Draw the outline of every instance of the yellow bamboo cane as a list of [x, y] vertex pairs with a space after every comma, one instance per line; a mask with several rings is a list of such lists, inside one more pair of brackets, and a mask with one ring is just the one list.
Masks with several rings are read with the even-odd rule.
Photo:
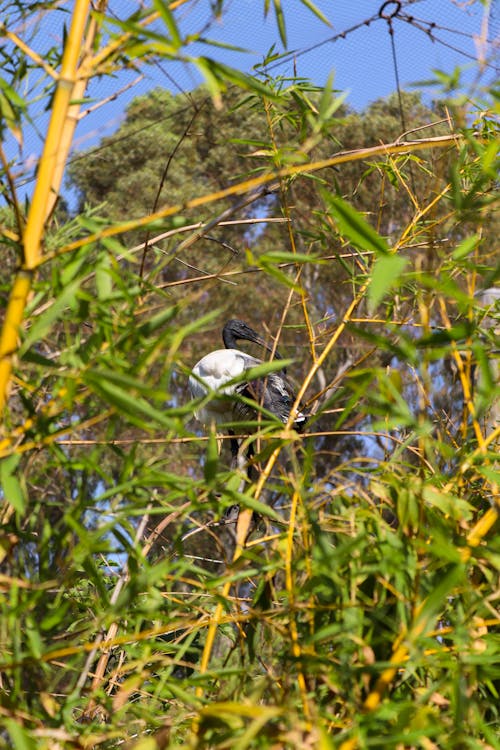
[[[78, 73], [75, 77], [71, 95], [72, 102], [68, 102], [64, 126], [61, 131], [60, 140], [52, 178], [52, 189], [49, 196], [49, 201], [46, 212], [46, 217], [50, 216], [57, 200], [60, 186], [62, 182], [64, 170], [73, 139], [81, 108], [80, 102], [84, 96], [88, 81], [91, 76], [93, 68], [92, 61], [93, 44], [98, 28], [98, 17], [94, 16], [90, 19], [84, 45], [81, 51]], [[107, 0], [100, 0], [96, 5], [96, 9], [99, 13], [104, 11]]]
[[342, 152], [336, 154], [330, 158], [304, 164], [281, 168], [246, 180], [215, 192], [163, 208], [146, 216], [114, 224], [85, 237], [74, 241], [64, 246], [52, 257], [67, 253], [97, 241], [142, 228], [159, 220], [183, 213], [188, 210], [211, 204], [229, 197], [244, 194], [256, 188], [282, 178], [319, 171], [340, 164], [372, 159], [398, 153], [411, 153], [426, 149], [445, 148], [463, 141], [459, 135], [429, 138], [421, 141], [400, 142]]
[[[32, 273], [38, 264], [42, 253], [42, 243], [44, 227], [53, 205], [53, 195], [57, 194], [62, 178], [62, 170], [58, 168], [58, 162], [65, 156], [60, 151], [76, 79], [90, 4], [90, 0], [76, 0], [57, 83], [47, 135], [40, 163], [32, 202], [28, 215], [23, 237], [23, 264], [14, 281], [7, 307], [6, 314], [0, 337], [0, 412], [4, 408], [8, 393], [14, 355], [17, 349], [19, 333], [31, 289]], [[56, 173], [58, 180], [54, 180]]]
[[18, 336], [18, 331], [23, 317], [26, 304], [31, 287], [31, 273], [25, 270], [20, 270], [16, 275], [9, 299], [0, 340], [0, 409], [3, 409], [8, 392], [8, 388], [12, 367], [12, 359], [17, 348]]

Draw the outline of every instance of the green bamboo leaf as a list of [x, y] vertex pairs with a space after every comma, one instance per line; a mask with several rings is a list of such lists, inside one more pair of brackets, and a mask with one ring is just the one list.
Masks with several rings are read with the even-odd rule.
[[386, 294], [396, 285], [407, 264], [407, 260], [399, 255], [393, 254], [379, 257], [376, 261], [373, 268], [371, 282], [368, 291], [368, 299], [369, 309], [373, 311]]
[[146, 381], [140, 380], [131, 375], [124, 373], [117, 369], [116, 370], [101, 368], [96, 368], [89, 371], [91, 377], [115, 383], [119, 387], [131, 391], [135, 390], [136, 391], [146, 393], [150, 392], [150, 386]]
[[434, 620], [439, 613], [445, 609], [447, 599], [451, 594], [454, 588], [464, 579], [466, 568], [462, 563], [450, 566], [445, 574], [440, 576], [436, 586], [426, 598], [419, 609], [413, 625], [408, 635], [409, 641], [414, 641], [427, 630], [435, 626]]
[[217, 474], [217, 470], [219, 461], [219, 456], [216, 436], [214, 431], [211, 430], [208, 437], [204, 467], [204, 477], [207, 484], [212, 484]]
[[388, 254], [390, 250], [386, 242], [366, 220], [363, 216], [348, 203], [341, 198], [323, 190], [322, 193], [328, 209], [335, 219], [341, 233], [357, 248], [384, 255]]
[[324, 23], [330, 27], [332, 27], [332, 24], [316, 5], [310, 0], [301, 0], [302, 4], [306, 6], [310, 10]]
[[474, 235], [466, 238], [459, 244], [455, 250], [452, 255], [453, 260], [460, 260], [470, 254], [477, 246], [481, 238], [479, 234]]
[[264, 362], [254, 367], [252, 367], [246, 370], [240, 375], [228, 381], [228, 384], [232, 384], [241, 382], [245, 382], [262, 378], [271, 373], [281, 371], [293, 363], [294, 359], [275, 359], [271, 361]]
[[437, 346], [445, 346], [453, 341], [463, 341], [474, 332], [474, 326], [472, 322], [473, 321], [465, 320], [458, 323], [450, 328], [445, 330], [435, 331], [417, 340], [416, 344], [419, 348], [423, 348]]
[[[487, 466], [481, 466], [479, 465], [475, 467], [476, 471], [485, 477], [493, 484], [500, 485], [500, 471], [494, 469], [494, 468]], [[495, 458], [499, 458], [496, 455]]]
[[4, 721], [4, 727], [8, 732], [12, 741], [14, 750], [36, 750], [37, 744], [34, 739], [30, 736], [25, 728], [21, 724], [10, 718], [6, 718]]
[[483, 170], [490, 177], [495, 180], [497, 179], [498, 175], [498, 140], [495, 140], [485, 147], [481, 157], [481, 161]]
[[281, 284], [299, 293], [301, 292], [301, 287], [286, 273], [280, 269], [273, 263], [260, 262], [259, 264], [266, 273], [274, 278]]
[[319, 124], [321, 125], [328, 121], [339, 107], [343, 104], [348, 95], [347, 91], [343, 92], [337, 96], [334, 96], [333, 84], [334, 78], [334, 74], [332, 71], [329, 76], [326, 84], [321, 94], [318, 109], [318, 116]]
[[[151, 428], [152, 423], [168, 428], [172, 427], [172, 417], [168, 416], [141, 397], [118, 384], [120, 378], [116, 372], [98, 370], [90, 370], [84, 374], [84, 382], [104, 400], [126, 416], [132, 422], [146, 428]], [[133, 390], [140, 389], [140, 384], [135, 380]], [[122, 382], [127, 381], [126, 377], [122, 375]], [[128, 381], [134, 381], [131, 377]]]
[[419, 516], [419, 498], [410, 487], [401, 487], [397, 496], [397, 514], [398, 520], [405, 532], [405, 534], [418, 528]]
[[5, 500], [11, 504], [19, 515], [24, 515], [26, 505], [26, 500], [22, 485], [16, 475], [16, 471], [20, 461], [20, 454], [13, 454], [0, 460], [0, 480]]
[[470, 503], [456, 495], [450, 493], [441, 491], [438, 487], [427, 485], [423, 487], [422, 494], [423, 498], [428, 504], [437, 508], [443, 513], [457, 520], [463, 520], [467, 521], [471, 519], [474, 509]]
[[205, 77], [210, 90], [214, 89], [219, 95], [226, 83], [233, 83], [246, 90], [258, 93], [274, 100], [277, 99], [277, 94], [270, 88], [264, 84], [258, 79], [217, 61], [204, 57], [192, 58], [192, 62], [198, 67]]
[[32, 349], [33, 350], [28, 350], [23, 354], [22, 359], [24, 362], [28, 362], [36, 364], [45, 368], [52, 369], [56, 369], [60, 367], [60, 362], [45, 357], [38, 352]]
[[83, 268], [83, 272], [86, 276], [88, 272], [88, 264], [89, 262], [87, 248], [83, 248], [75, 253], [69, 258], [60, 272], [60, 282], [63, 287], [66, 287], [69, 283], [75, 279], [79, 271]]
[[226, 487], [223, 493], [224, 497], [229, 497], [232, 503], [240, 505], [240, 507], [250, 509], [261, 515], [272, 519], [279, 522], [283, 520], [281, 516], [272, 508], [266, 504], [253, 498], [251, 495], [242, 493], [237, 491], [228, 492]]
[[207, 45], [230, 51], [234, 52], [238, 52], [248, 54], [249, 52], [248, 48], [242, 47], [237, 45], [226, 43], [222, 41], [216, 40], [209, 37], [201, 36], [193, 37], [188, 37], [190, 43], [194, 41], [202, 42]]
[[[125, 32], [130, 34], [129, 42], [126, 47], [128, 54], [132, 56], [137, 55], [142, 56], [150, 53], [154, 51], [163, 52], [170, 56], [175, 56], [178, 50], [169, 41], [162, 32], [153, 28], [148, 28], [141, 24], [130, 18], [122, 22], [117, 18], [113, 18], [113, 23]], [[150, 40], [149, 45], [147, 40]]]
[[38, 660], [41, 656], [43, 651], [43, 641], [38, 630], [36, 621], [29, 617], [25, 625], [25, 632], [29, 646], [31, 655]]
[[0, 118], [4, 119], [7, 126], [11, 131], [18, 143], [22, 144], [22, 131], [20, 127], [20, 113], [26, 109], [26, 102], [17, 93], [13, 87], [8, 84], [6, 80], [0, 77]]
[[14, 105], [20, 109], [25, 110], [26, 108], [26, 100], [19, 95], [13, 87], [9, 85], [5, 79], [0, 77], [0, 88], [5, 94], [13, 105]]
[[182, 45], [182, 39], [172, 13], [169, 8], [167, 3], [160, 0], [153, 0], [153, 5], [159, 13], [169, 32], [174, 45], [179, 49]]
[[168, 308], [153, 316], [148, 320], [140, 325], [138, 328], [139, 335], [144, 336], [149, 336], [155, 332], [174, 317], [175, 317], [179, 309], [176, 305]]
[[34, 319], [34, 321], [28, 330], [20, 347], [19, 352], [21, 356], [36, 342], [42, 339], [49, 330], [55, 321], [59, 319], [68, 308], [73, 308], [77, 292], [82, 282], [80, 278], [67, 285], [50, 306], [50, 307]]
[[279, 250], [274, 250], [260, 255], [256, 260], [265, 263], [318, 263], [316, 256]]
[[198, 68], [205, 79], [205, 83], [209, 93], [216, 108], [220, 108], [222, 105], [221, 94], [223, 87], [222, 83], [212, 70], [212, 67], [206, 58], [201, 57], [196, 59], [195, 63]]
[[110, 251], [110, 255], [120, 255], [129, 262], [136, 263], [138, 262], [132, 253], [129, 253], [127, 248], [117, 239], [114, 237], [101, 237], [100, 242], [105, 249]]
[[205, 325], [213, 321], [221, 313], [217, 308], [200, 317], [194, 317], [192, 321], [188, 323], [184, 326], [176, 330], [172, 337], [170, 345], [169, 356], [172, 357], [179, 348], [186, 337], [203, 329]]
[[280, 37], [283, 47], [287, 48], [287, 44], [286, 27], [285, 20], [281, 4], [281, 0], [273, 0], [274, 9]]
[[100, 262], [97, 266], [95, 271], [96, 289], [98, 298], [102, 301], [108, 300], [111, 296], [113, 291], [113, 286], [111, 272], [111, 263], [109, 255], [103, 255]]
[[0, 123], [2, 119], [6, 122], [5, 123], [20, 144], [22, 140], [22, 132], [18, 124], [18, 119], [14, 110], [7, 96], [0, 90]]

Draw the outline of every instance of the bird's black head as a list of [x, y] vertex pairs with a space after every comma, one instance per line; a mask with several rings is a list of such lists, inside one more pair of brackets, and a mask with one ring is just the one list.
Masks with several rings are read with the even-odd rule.
[[[222, 336], [225, 347], [229, 349], [237, 348], [235, 343], [239, 340], [245, 340], [256, 343], [268, 350], [272, 352], [272, 349], [260, 335], [245, 322], [238, 319], [231, 319], [223, 326]], [[277, 359], [282, 358], [276, 350], [274, 354]]]

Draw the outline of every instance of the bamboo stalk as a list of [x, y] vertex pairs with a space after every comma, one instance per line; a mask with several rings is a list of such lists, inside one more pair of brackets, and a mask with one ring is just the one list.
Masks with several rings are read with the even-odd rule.
[[62, 169], [58, 169], [60, 147], [67, 124], [67, 117], [78, 71], [78, 67], [90, 4], [90, 0], [76, 0], [55, 93], [52, 111], [32, 201], [23, 235], [23, 266], [16, 276], [9, 299], [5, 318], [0, 337], [0, 412], [4, 408], [8, 394], [14, 356], [17, 350], [19, 334], [32, 283], [32, 272], [39, 264], [42, 253], [42, 243], [44, 227], [50, 211], [53, 206], [53, 195], [58, 193], [62, 176]]
[[36, 184], [24, 234], [24, 263], [26, 268], [31, 269], [38, 264], [41, 253], [41, 239], [51, 199], [51, 191], [60, 188], [54, 182], [61, 142], [67, 122], [67, 117], [77, 77], [77, 68], [82, 46], [86, 22], [90, 5], [89, 0], [76, 0], [70, 30], [68, 35], [59, 75], [46, 139], [39, 167]]
[[5, 318], [0, 339], [0, 411], [3, 407], [7, 398], [12, 366], [12, 359], [17, 349], [19, 330], [30, 291], [32, 274], [24, 270], [20, 270], [15, 278], [7, 306]]
[[302, 662], [302, 650], [299, 637], [299, 631], [297, 625], [297, 617], [294, 585], [292, 567], [293, 562], [294, 540], [294, 535], [296, 527], [297, 514], [297, 510], [300, 499], [299, 492], [295, 488], [292, 498], [287, 536], [285, 558], [285, 584], [288, 595], [289, 617], [289, 635], [291, 643], [291, 648], [293, 656], [297, 664], [297, 680], [301, 697], [304, 716], [305, 718], [307, 731], [311, 731], [311, 710], [309, 706], [307, 694], [307, 685]]
[[[68, 102], [64, 126], [61, 133], [52, 178], [52, 189], [49, 195], [49, 201], [46, 211], [46, 218], [50, 216], [57, 200], [60, 186], [62, 182], [64, 171], [73, 139], [75, 130], [80, 118], [81, 102], [84, 96], [88, 81], [91, 75], [91, 56], [94, 39], [98, 29], [97, 17], [93, 15], [90, 19], [82, 51], [78, 59], [82, 59], [78, 69], [73, 76], [73, 81], [70, 99], [76, 103]], [[100, 12], [104, 11], [107, 0], [99, 0], [96, 10]]]

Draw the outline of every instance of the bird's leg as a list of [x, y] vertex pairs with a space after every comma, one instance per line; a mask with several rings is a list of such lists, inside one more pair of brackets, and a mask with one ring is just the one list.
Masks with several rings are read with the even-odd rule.
[[[250, 442], [245, 452], [243, 449], [243, 441], [239, 451], [239, 456], [240, 468], [245, 469], [246, 476], [242, 478], [239, 490], [243, 494], [246, 485], [256, 481], [257, 477], [257, 471], [252, 462], [254, 454], [254, 443]], [[242, 516], [239, 512], [237, 519], [236, 533], [238, 542], [238, 535], [242, 531], [238, 528], [241, 519], [244, 528], [246, 524], [245, 541], [256, 526], [260, 518], [255, 512], [247, 511]], [[250, 518], [246, 517], [250, 512]]]
[[[245, 452], [243, 448], [243, 440], [240, 444], [230, 429], [229, 432], [230, 436], [231, 460], [231, 469], [238, 470], [244, 475], [241, 480], [238, 491], [243, 494], [246, 485], [255, 479], [255, 468], [249, 464], [254, 454], [253, 444], [250, 444]], [[237, 521], [239, 510], [239, 505], [233, 505], [225, 510], [223, 518], [226, 520]]]
[[242, 446], [234, 436], [233, 432], [229, 429], [229, 433], [231, 436], [230, 440], [231, 456], [231, 468], [240, 470], [243, 474], [247, 469], [247, 476], [250, 478], [247, 468], [248, 464], [248, 457], [251, 451], [247, 451], [246, 455], [242, 450]]
[[[239, 485], [238, 492], [243, 493], [246, 485], [256, 479], [256, 468], [250, 464], [254, 453], [254, 448], [253, 443], [250, 443], [245, 452], [242, 440], [241, 445], [232, 431], [229, 431], [230, 436], [231, 460], [231, 468], [237, 470], [244, 474]], [[225, 509], [223, 516], [223, 520], [228, 523], [236, 523], [239, 515], [239, 505], [235, 504]]]
[[237, 465], [241, 472], [245, 474], [245, 478], [242, 479], [239, 489], [240, 492], [243, 492], [246, 484], [252, 482], [256, 478], [255, 473], [255, 468], [250, 464], [254, 453], [253, 443], [250, 443], [245, 452], [244, 448], [244, 444], [243, 440], [241, 444], [238, 448]]
[[234, 469], [239, 468], [239, 444], [232, 430], [229, 430], [230, 439], [231, 459], [231, 468]]

